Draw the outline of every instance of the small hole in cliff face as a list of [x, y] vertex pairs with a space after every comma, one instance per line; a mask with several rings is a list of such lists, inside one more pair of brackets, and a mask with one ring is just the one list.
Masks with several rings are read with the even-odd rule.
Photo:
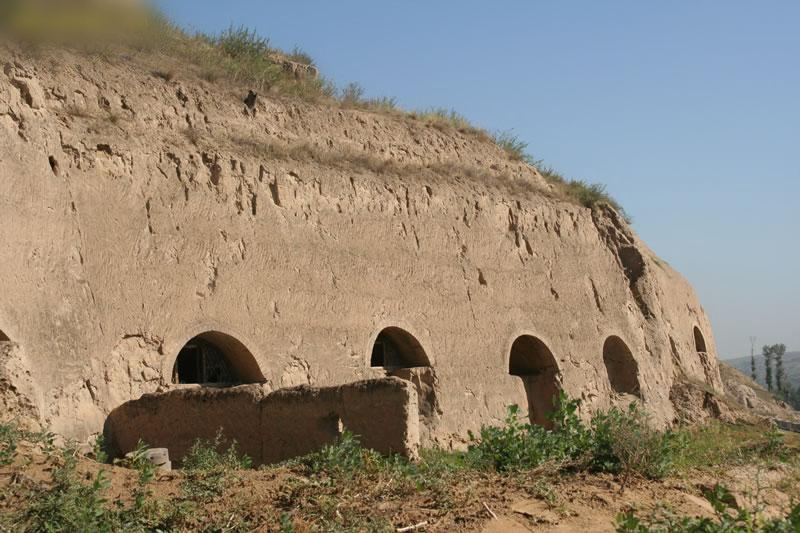
[[483, 286], [487, 286], [488, 284], [486, 279], [482, 271], [483, 270], [478, 269], [478, 278], [479, 284]]
[[221, 179], [222, 169], [218, 164], [214, 164], [209, 171], [211, 171], [210, 178], [211, 183], [215, 186], [219, 185]]
[[269, 184], [269, 188], [274, 205], [280, 207], [281, 203], [278, 186], [277, 182], [273, 182]]
[[54, 175], [58, 176], [59, 174], [59, 166], [58, 162], [55, 157], [51, 155], [48, 159], [49, 164], [52, 171]]
[[110, 145], [108, 144], [97, 144], [96, 149], [100, 152], [106, 153], [108, 155], [113, 155], [113, 151]]
[[640, 395], [640, 385], [638, 375], [638, 365], [631, 351], [623, 340], [616, 336], [611, 336], [605, 341], [603, 349], [603, 358], [612, 390], [617, 393], [626, 394]]
[[531, 335], [522, 335], [516, 339], [512, 345], [509, 362], [509, 374], [520, 377], [524, 385], [527, 399], [530, 422], [547, 427], [553, 425], [547, 416], [554, 410], [554, 400], [560, 389], [559, 382], [560, 372], [556, 361], [551, 351], [543, 341]]
[[10, 338], [1, 330], [0, 331], [0, 342], [10, 342]]

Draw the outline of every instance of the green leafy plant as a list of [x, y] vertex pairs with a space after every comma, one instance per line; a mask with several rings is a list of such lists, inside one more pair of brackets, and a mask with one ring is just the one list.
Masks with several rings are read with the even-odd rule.
[[119, 519], [108, 507], [104, 494], [110, 485], [103, 470], [99, 471], [90, 484], [82, 484], [76, 470], [77, 461], [73, 450], [65, 449], [62, 453], [62, 464], [53, 471], [53, 483], [51, 487], [34, 490], [28, 499], [29, 504], [22, 514], [20, 522], [24, 525], [24, 530], [28, 532], [57, 532], [90, 531], [102, 533], [116, 531], [121, 527]]
[[9, 465], [14, 459], [19, 441], [21, 437], [21, 433], [16, 426], [9, 424], [2, 424], [0, 427], [0, 465]]
[[504, 427], [486, 426], [481, 428], [479, 436], [469, 434], [473, 444], [469, 447], [468, 456], [470, 462], [478, 467], [489, 468], [499, 471], [505, 471], [535, 468], [548, 461], [567, 462], [575, 460], [585, 453], [590, 442], [590, 433], [577, 415], [579, 401], [570, 399], [562, 392], [556, 398], [554, 411], [549, 415], [553, 428], [547, 429], [541, 426], [521, 422], [518, 405], [509, 406]]
[[96, 437], [96, 438], [92, 446], [92, 455], [97, 462], [102, 463], [108, 463], [109, 457], [106, 446], [105, 436], [101, 434]]
[[555, 399], [555, 408], [549, 416], [552, 425], [550, 429], [521, 422], [517, 405], [510, 407], [503, 427], [483, 426], [479, 436], [470, 435], [473, 442], [467, 455], [474, 466], [502, 471], [521, 470], [535, 468], [547, 462], [554, 462], [573, 466], [584, 465], [591, 470], [623, 474], [623, 488], [632, 474], [656, 479], [665, 476], [672, 467], [677, 445], [673, 432], [661, 432], [652, 428], [645, 412], [633, 402], [627, 410], [613, 409], [595, 414], [588, 426], [578, 417], [579, 400], [570, 399], [562, 390]]
[[668, 474], [672, 468], [676, 443], [679, 442], [671, 431], [661, 432], [653, 429], [648, 416], [637, 403], [632, 402], [626, 411], [614, 408], [604, 413], [597, 413], [591, 421], [593, 441], [591, 465], [594, 470], [623, 474], [623, 489], [631, 476], [636, 474], [655, 479], [661, 478]]

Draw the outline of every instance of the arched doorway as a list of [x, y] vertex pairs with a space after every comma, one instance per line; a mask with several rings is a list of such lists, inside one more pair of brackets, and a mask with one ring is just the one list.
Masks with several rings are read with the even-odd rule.
[[554, 410], [554, 401], [560, 389], [559, 381], [560, 373], [554, 356], [545, 343], [538, 338], [530, 335], [522, 335], [513, 342], [510, 353], [509, 364], [509, 375], [521, 377], [527, 397], [529, 416], [531, 423], [548, 427], [553, 425], [547, 416]]
[[640, 395], [640, 386], [638, 374], [638, 365], [631, 351], [623, 340], [616, 336], [611, 336], [604, 342], [603, 353], [603, 358], [612, 390], [617, 393], [624, 394]]
[[369, 365], [373, 368], [385, 368], [386, 375], [400, 378], [410, 382], [414, 385], [418, 396], [421, 437], [424, 441], [429, 439], [435, 426], [435, 421], [441, 413], [436, 393], [437, 379], [427, 354], [420, 342], [409, 332], [398, 327], [387, 327], [379, 332], [372, 346]]
[[693, 330], [694, 337], [695, 343], [695, 347], [698, 354], [703, 354], [707, 353], [707, 349], [705, 339], [700, 329], [695, 326]]
[[189, 340], [179, 352], [174, 365], [172, 375], [172, 382], [176, 384], [188, 384], [223, 385], [230, 384], [255, 383], [264, 381], [264, 377], [253, 355], [240, 341], [229, 335], [215, 331], [209, 331], [196, 336]]

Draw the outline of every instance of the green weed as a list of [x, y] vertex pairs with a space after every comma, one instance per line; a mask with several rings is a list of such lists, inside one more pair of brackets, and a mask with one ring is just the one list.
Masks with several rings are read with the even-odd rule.
[[222, 449], [223, 439], [222, 433], [218, 432], [214, 441], [197, 440], [182, 461], [182, 468], [185, 477], [182, 487], [186, 497], [194, 501], [205, 501], [222, 494], [237, 470], [248, 469], [253, 465], [251, 459], [245, 455], [240, 455], [237, 449], [237, 445], [234, 440], [227, 449]]

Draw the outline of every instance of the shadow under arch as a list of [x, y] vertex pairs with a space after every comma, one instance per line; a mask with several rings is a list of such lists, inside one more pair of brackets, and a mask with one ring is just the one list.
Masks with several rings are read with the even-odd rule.
[[619, 336], [611, 335], [605, 340], [603, 348], [603, 360], [606, 367], [609, 381], [611, 387], [614, 392], [622, 394], [629, 394], [640, 396], [640, 388], [638, 364], [627, 344]]
[[548, 346], [540, 339], [532, 335], [524, 334], [517, 337], [511, 345], [509, 359], [509, 374], [521, 378], [526, 392], [530, 422], [547, 427], [553, 426], [548, 416], [554, 409], [556, 397], [561, 389], [560, 384], [560, 372], [556, 360]]
[[181, 349], [175, 360], [172, 371], [172, 382], [176, 384], [235, 384], [264, 382], [265, 378], [254, 356], [244, 344], [233, 336], [213, 330], [194, 335]]
[[703, 334], [699, 327], [695, 326], [693, 330], [694, 339], [696, 352], [699, 354], [707, 353], [707, 347], [705, 339]]

